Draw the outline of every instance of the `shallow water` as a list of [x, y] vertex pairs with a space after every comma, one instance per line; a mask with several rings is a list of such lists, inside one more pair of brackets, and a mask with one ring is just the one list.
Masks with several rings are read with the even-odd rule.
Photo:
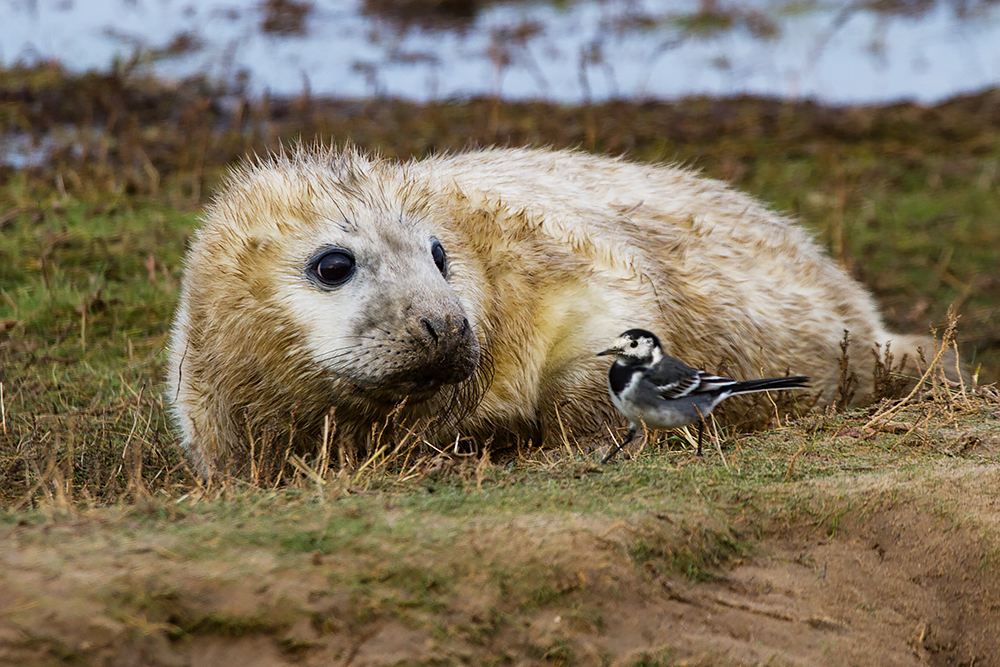
[[834, 103], [880, 103], [903, 100], [928, 103], [1000, 83], [1000, 7], [993, 3], [912, 1], [896, 3], [892, 12], [870, 10], [860, 3], [820, 3], [761, 0], [751, 3], [613, 0], [562, 3], [504, 3], [487, 6], [467, 20], [410, 24], [382, 15], [366, 15], [361, 0], [257, 3], [234, 0], [0, 0], [0, 60], [6, 65], [56, 59], [72, 70], [104, 69], [138, 54], [155, 73], [172, 78], [201, 73], [253, 93], [298, 94], [307, 87], [312, 94], [351, 97], [388, 94], [420, 101], [487, 94], [513, 99], [540, 98], [569, 103], [618, 97], [664, 99], [687, 95], [761, 94]]

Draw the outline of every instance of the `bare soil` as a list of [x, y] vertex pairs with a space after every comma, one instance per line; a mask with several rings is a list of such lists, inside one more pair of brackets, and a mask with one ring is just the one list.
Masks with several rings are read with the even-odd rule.
[[[777, 511], [781, 499], [770, 500], [773, 511], [743, 520], [740, 532], [759, 537], [751, 553], [701, 582], [663, 571], [652, 558], [640, 563], [627, 555], [638, 538], [656, 537], [666, 544], [678, 534], [678, 521], [665, 513], [614, 522], [584, 515], [558, 519], [544, 514], [451, 523], [437, 516], [423, 519], [427, 532], [446, 535], [451, 549], [429, 548], [418, 540], [397, 557], [411, 568], [401, 579], [377, 554], [304, 552], [290, 555], [277, 545], [248, 548], [232, 543], [226, 519], [189, 516], [178, 522], [213, 525], [217, 530], [203, 543], [118, 510], [98, 510], [0, 528], [0, 664], [171, 665], [384, 665], [389, 664], [1000, 665], [1000, 540], [1000, 465], [993, 461], [1000, 438], [985, 438], [968, 459], [938, 461], [918, 474], [882, 471], [788, 484], [788, 497], [808, 498], [807, 508]], [[443, 571], [451, 581], [413, 588], [421, 569]], [[523, 574], [520, 581], [499, 581], [491, 573], [501, 566]], [[379, 514], [389, 525], [408, 518], [389, 506]]]

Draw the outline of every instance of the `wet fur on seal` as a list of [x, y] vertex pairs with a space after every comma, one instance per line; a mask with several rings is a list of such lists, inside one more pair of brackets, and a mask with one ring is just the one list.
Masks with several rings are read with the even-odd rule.
[[[606, 432], [604, 422], [620, 423], [604, 387], [607, 362], [594, 356], [625, 330], [638, 327], [656, 332], [668, 354], [741, 380], [791, 374], [810, 376], [821, 406], [836, 400], [844, 330], [850, 331], [849, 360], [857, 381], [854, 404], [868, 400], [873, 387], [873, 345], [891, 344], [895, 358], [918, 359], [917, 347], [932, 351], [930, 338], [887, 333], [870, 295], [838, 266], [794, 223], [727, 185], [673, 166], [640, 164], [577, 152], [528, 149], [491, 149], [402, 163], [369, 156], [349, 147], [300, 149], [237, 168], [207, 211], [186, 258], [182, 294], [169, 345], [168, 398], [189, 460], [206, 476], [220, 467], [240, 473], [251, 448], [270, 442], [316, 452], [325, 415], [333, 408], [338, 437], [360, 441], [403, 400], [402, 421], [434, 417], [441, 443], [457, 437], [541, 440], [561, 421], [578, 437]], [[748, 398], [738, 407], [750, 422], [765, 423], [770, 410]]]

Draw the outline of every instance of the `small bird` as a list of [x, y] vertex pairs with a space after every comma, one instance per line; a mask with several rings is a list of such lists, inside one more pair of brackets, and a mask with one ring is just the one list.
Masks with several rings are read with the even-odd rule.
[[740, 381], [714, 375], [690, 366], [664, 353], [657, 337], [651, 332], [641, 329], [630, 329], [622, 334], [609, 349], [599, 352], [597, 356], [616, 354], [616, 359], [608, 372], [608, 386], [613, 404], [632, 422], [626, 438], [603, 459], [602, 463], [607, 463], [634, 437], [641, 423], [656, 429], [681, 427], [698, 422], [699, 428], [697, 456], [702, 456], [702, 436], [705, 418], [723, 400], [737, 394], [806, 387], [810, 378], [799, 376]]

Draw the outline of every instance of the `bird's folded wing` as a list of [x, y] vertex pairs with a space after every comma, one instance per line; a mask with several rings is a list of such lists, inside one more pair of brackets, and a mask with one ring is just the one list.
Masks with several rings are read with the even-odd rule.
[[674, 377], [668, 382], [657, 383], [657, 392], [663, 399], [676, 399], [701, 393], [714, 392], [736, 384], [736, 380], [718, 376], [703, 371], [699, 371], [694, 374], [682, 377]]
[[700, 386], [701, 382], [697, 375], [687, 375], [668, 379], [651, 377], [647, 378], [654, 387], [657, 395], [663, 399], [673, 399], [682, 398], [696, 392]]

